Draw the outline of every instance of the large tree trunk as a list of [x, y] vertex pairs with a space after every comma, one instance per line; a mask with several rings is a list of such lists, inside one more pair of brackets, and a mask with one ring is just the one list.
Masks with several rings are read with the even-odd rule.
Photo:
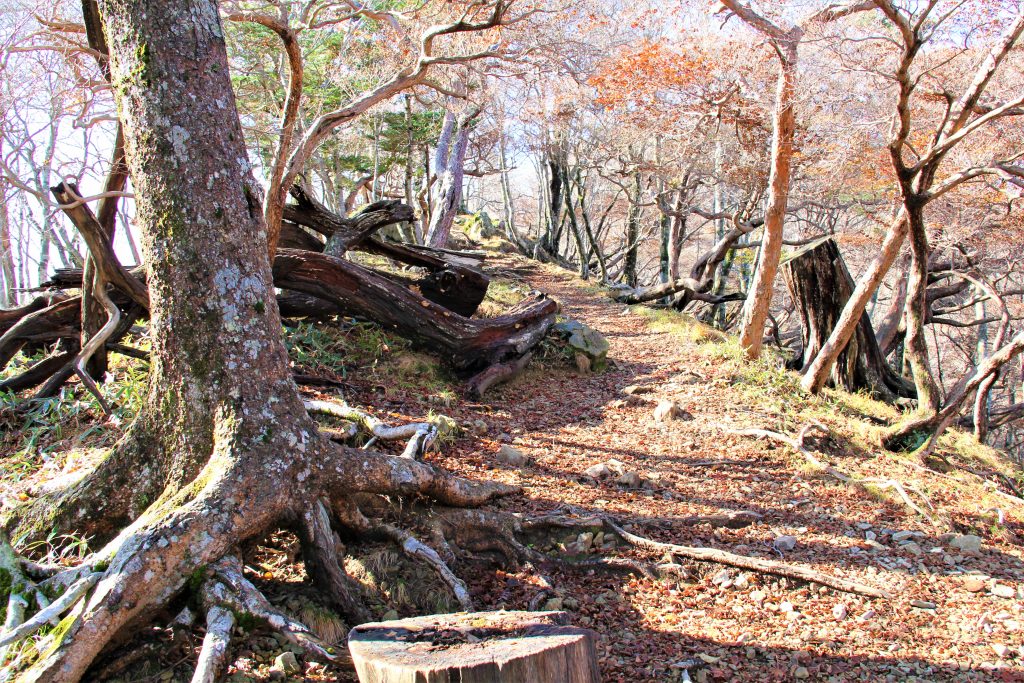
[[769, 193], [762, 244], [754, 277], [743, 309], [740, 336], [740, 343], [749, 359], [759, 358], [763, 340], [765, 325], [769, 311], [783, 243], [783, 231], [789, 192], [795, 123], [795, 92], [797, 76], [797, 39], [775, 44], [780, 61], [776, 99], [773, 120], [772, 164], [769, 181]]
[[626, 284], [635, 288], [638, 284], [638, 249], [641, 209], [641, 173], [634, 173], [633, 194], [630, 198], [631, 203], [628, 211], [625, 241], [625, 250], [623, 276]]
[[[111, 51], [111, 67], [137, 199], [137, 218], [142, 229], [151, 311], [152, 346], [149, 396], [126, 444], [117, 449], [49, 512], [58, 517], [74, 505], [74, 514], [116, 525], [141, 516], [129, 535], [112, 543], [106, 575], [80, 615], [72, 620], [63, 639], [37, 665], [39, 680], [74, 681], [82, 677], [94, 657], [120, 629], [183, 585], [195, 568], [216, 559], [236, 542], [262, 530], [284, 510], [285, 489], [263, 473], [262, 459], [290, 452], [314, 432], [290, 377], [266, 254], [266, 231], [258, 199], [260, 192], [245, 163], [244, 135], [235, 110], [217, 5], [212, 2], [192, 2], [189, 28], [185, 31], [179, 4], [133, 0], [103, 0], [101, 7]], [[289, 481], [296, 481], [298, 460], [286, 460], [279, 473]]]
[[906, 330], [904, 341], [904, 358], [909, 362], [916, 386], [919, 410], [929, 414], [937, 411], [940, 403], [940, 392], [931, 368], [924, 326], [929, 308], [927, 298], [929, 248], [923, 214], [923, 207], [914, 206], [907, 208], [911, 256], [904, 315]]
[[470, 117], [458, 117], [457, 135], [450, 154], [446, 157], [444, 166], [435, 168], [439, 181], [436, 203], [431, 211], [429, 227], [427, 233], [426, 240], [430, 247], [442, 248], [446, 246], [462, 200], [465, 155], [467, 150], [471, 126]]
[[540, 246], [552, 256], [558, 255], [561, 232], [560, 226], [562, 215], [563, 192], [561, 166], [563, 165], [561, 148], [562, 144], [560, 136], [556, 136], [556, 141], [549, 143], [549, 147], [546, 152], [546, 166], [549, 172], [548, 201], [544, 218], [545, 224], [545, 233], [540, 242]]
[[[854, 288], [854, 282], [847, 269], [834, 239], [828, 237], [803, 247], [782, 265], [783, 277], [801, 318], [803, 349], [799, 364], [801, 371], [810, 365], [830, 336]], [[863, 312], [854, 336], [841, 353], [830, 374], [830, 384], [848, 391], [866, 390], [886, 400], [913, 395], [912, 387], [889, 367], [881, 353], [868, 314]]]

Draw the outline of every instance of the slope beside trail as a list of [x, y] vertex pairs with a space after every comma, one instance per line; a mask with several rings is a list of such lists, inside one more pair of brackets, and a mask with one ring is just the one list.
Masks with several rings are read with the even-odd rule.
[[[485, 437], [463, 441], [436, 459], [454, 471], [521, 484], [526, 495], [499, 503], [501, 508], [527, 512], [553, 511], [570, 504], [578, 511], [611, 514], [643, 536], [678, 544], [712, 546], [738, 553], [798, 563], [890, 591], [893, 600], [872, 600], [785, 579], [708, 564], [691, 565], [691, 580], [655, 581], [633, 575], [555, 570], [548, 574], [556, 590], [545, 604], [572, 612], [576, 622], [599, 631], [602, 673], [607, 681], [650, 681], [693, 680], [1024, 680], [1022, 524], [1024, 508], [968, 472], [932, 473], [908, 461], [864, 446], [895, 412], [868, 399], [835, 392], [813, 399], [798, 395], [795, 376], [763, 364], [744, 366], [714, 332], [672, 314], [653, 315], [609, 302], [607, 295], [559, 269], [505, 256], [491, 266], [498, 273], [550, 294], [562, 304], [562, 314], [600, 330], [610, 342], [611, 369], [601, 375], [534, 367], [478, 404], [461, 404], [460, 419], [475, 419]], [[815, 469], [788, 446], [730, 433], [733, 429], [762, 428], [793, 435], [810, 419], [824, 421], [833, 435], [817, 444], [832, 465], [861, 477], [893, 477], [911, 487], [913, 499], [937, 521], [933, 524], [907, 507], [893, 492], [845, 485]], [[481, 575], [473, 583], [479, 607], [524, 609], [541, 588], [529, 574]], [[583, 477], [586, 468], [613, 459], [649, 482], [640, 489]], [[762, 518], [740, 530], [691, 524], [688, 517], [749, 510]], [[495, 459], [496, 450], [507, 441], [532, 459], [525, 467], [508, 467]], [[652, 415], [660, 399], [675, 400], [685, 412], [681, 419], [660, 423]], [[661, 558], [621, 548], [593, 548], [590, 554]], [[969, 533], [984, 538], [980, 552], [954, 547]], [[795, 537], [795, 548], [781, 551], [774, 546], [779, 535]], [[632, 384], [652, 390], [629, 397], [621, 391]]]
[[[743, 555], [791, 563], [886, 590], [892, 600], [868, 599], [777, 576], [682, 560], [563, 530], [530, 539], [538, 550], [568, 561], [626, 559], [656, 564], [675, 561], [678, 576], [650, 579], [637, 572], [552, 564], [510, 572], [460, 561], [452, 568], [468, 582], [476, 609], [561, 609], [597, 632], [602, 677], [605, 682], [738, 681], [1024, 681], [1024, 501], [1005, 494], [999, 475], [1015, 473], [1004, 456], [955, 431], [942, 439], [939, 452], [952, 465], [944, 472], [924, 468], [909, 457], [883, 453], [875, 445], [884, 428], [900, 417], [895, 408], [836, 390], [812, 398], [800, 392], [798, 378], [770, 359], [747, 364], [733, 341], [685, 315], [611, 303], [606, 291], [556, 267], [494, 252], [485, 260], [493, 281], [485, 310], [500, 312], [532, 288], [558, 299], [563, 314], [601, 331], [611, 345], [605, 373], [579, 373], [572, 362], [548, 347], [522, 375], [475, 402], [459, 397], [460, 384], [431, 357], [372, 324], [348, 320], [296, 325], [286, 334], [296, 371], [330, 378], [334, 388], [303, 388], [311, 396], [348, 401], [390, 424], [419, 421], [440, 410], [466, 429], [426, 458], [466, 478], [498, 480], [522, 486], [523, 493], [492, 503], [507, 512], [608, 515], [637, 535], [678, 545], [712, 547]], [[36, 414], [0, 413], [0, 441], [8, 452], [0, 464], [0, 506], [11, 506], [76, 477], [97, 461], [130, 421], [105, 420], [80, 386]], [[429, 568], [400, 558], [392, 544], [346, 539], [345, 569], [362, 584], [368, 607], [381, 619], [453, 609]], [[310, 625], [327, 641], [344, 648], [346, 626], [307, 579], [295, 535], [281, 530], [242, 549], [247, 575], [277, 606]], [[190, 680], [201, 641], [197, 629], [178, 629], [169, 611], [104, 654], [86, 679], [109, 682]], [[276, 660], [299, 648], [260, 624], [249, 624], [233, 637], [224, 680], [234, 683], [269, 680], [355, 681], [352, 669], [302, 660], [294, 671], [275, 670]], [[753, 427], [792, 436], [813, 421], [827, 426], [830, 435], [807, 441], [820, 460], [855, 478], [898, 479], [922, 513], [913, 510], [890, 488], [843, 484], [785, 444], [735, 433]], [[130, 358], [119, 360], [108, 388], [116, 404], [144, 394], [145, 368]], [[705, 517], [746, 511], [757, 520], [741, 528], [712, 527]], [[72, 564], [85, 544], [54, 539], [53, 560]], [[530, 462], [514, 467], [496, 457], [505, 444], [519, 450]], [[659, 401], [674, 401], [681, 415], [663, 423], [653, 417]], [[616, 474], [598, 481], [583, 473], [601, 462]]]

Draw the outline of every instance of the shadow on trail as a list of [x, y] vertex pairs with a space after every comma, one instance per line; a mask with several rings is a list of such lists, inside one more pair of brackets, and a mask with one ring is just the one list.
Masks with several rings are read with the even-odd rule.
[[[681, 681], [680, 663], [687, 663], [693, 681], [701, 669], [710, 681], [792, 681], [799, 667], [806, 668], [807, 680], [836, 681], [871, 680], [971, 681], [1024, 680], [1024, 671], [1018, 668], [993, 669], [988, 663], [996, 660], [987, 643], [993, 640], [980, 633], [961, 642], [973, 663], [962, 668], [958, 662], [900, 655], [908, 638], [923, 637], [936, 621], [948, 618], [959, 608], [956, 593], [938, 586], [902, 595], [896, 568], [867, 577], [860, 571], [856, 580], [893, 591], [892, 600], [871, 599], [772, 574], [746, 571], [750, 582], [742, 588], [719, 586], [712, 580], [725, 566], [679, 559], [690, 570], [691, 578], [653, 581], [642, 576], [609, 569], [577, 569], [554, 563], [542, 569], [575, 622], [599, 633], [598, 651], [604, 681]], [[710, 528], [681, 527], [673, 519], [654, 519], [636, 514], [617, 514], [618, 522], [632, 526], [632, 532], [666, 542], [713, 546], [734, 552], [811, 566], [824, 573], [850, 579], [849, 570], [871, 567], [869, 554], [840, 556], [827, 544], [799, 544], [799, 550], [782, 556], [767, 546], [741, 546], [717, 538]], [[526, 609], [542, 590], [538, 584], [511, 574], [470, 573], [479, 609]], [[573, 558], [626, 556], [660, 562], [657, 553], [631, 551], [620, 542], [616, 548]], [[998, 550], [987, 549], [964, 564], [979, 571], [1005, 558]], [[571, 543], [578, 530], [552, 530], [548, 543]], [[1009, 609], [1012, 602], [993, 596], [986, 598], [988, 613]], [[911, 599], [933, 602], [936, 609], [917, 609], [910, 604]], [[779, 605], [789, 601], [800, 616], [792, 620]], [[839, 624], [832, 610], [841, 603], [849, 613]], [[1014, 581], [1014, 572], [990, 572], [994, 577]], [[580, 516], [606, 511], [575, 508]], [[706, 543], [693, 542], [694, 535], [702, 535]], [[865, 655], [865, 639], [874, 654]], [[747, 570], [729, 568], [733, 576]], [[926, 558], [930, 570], [940, 568]], [[903, 571], [919, 571], [912, 564]], [[768, 597], [755, 599], [755, 591]]]

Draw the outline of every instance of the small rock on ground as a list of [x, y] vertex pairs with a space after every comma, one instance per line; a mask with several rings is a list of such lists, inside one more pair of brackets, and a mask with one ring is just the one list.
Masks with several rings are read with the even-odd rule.
[[950, 541], [948, 545], [965, 553], [978, 553], [981, 549], [982, 543], [982, 539], [978, 536], [971, 534], [954, 536]]
[[774, 547], [780, 551], [785, 552], [793, 550], [797, 544], [797, 540], [794, 536], [788, 535], [779, 535], [774, 542]]
[[496, 456], [498, 461], [511, 466], [518, 467], [524, 466], [529, 463], [529, 458], [522, 452], [510, 445], [504, 443], [499, 450]]
[[692, 416], [684, 410], [679, 404], [674, 401], [666, 400], [660, 400], [653, 413], [654, 419], [659, 422], [665, 422], [678, 419], [692, 419]]
[[643, 486], [644, 481], [642, 477], [635, 472], [625, 472], [617, 479], [617, 483], [628, 488], [639, 488]]
[[1003, 584], [997, 584], [991, 588], [991, 593], [998, 597], [1009, 599], [1016, 597], [1016, 590], [1011, 586]]
[[301, 668], [294, 653], [290, 652], [284, 652], [275, 658], [272, 669], [288, 674], [295, 674], [301, 672]]

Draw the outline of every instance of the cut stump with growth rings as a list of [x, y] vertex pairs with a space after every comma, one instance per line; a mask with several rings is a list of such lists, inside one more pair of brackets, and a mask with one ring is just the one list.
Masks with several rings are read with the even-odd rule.
[[361, 683], [575, 683], [596, 683], [600, 682], [595, 644], [597, 635], [591, 630], [568, 625], [568, 615], [564, 612], [496, 611], [434, 615], [384, 622], [365, 623], [352, 629], [349, 635], [349, 648]]

